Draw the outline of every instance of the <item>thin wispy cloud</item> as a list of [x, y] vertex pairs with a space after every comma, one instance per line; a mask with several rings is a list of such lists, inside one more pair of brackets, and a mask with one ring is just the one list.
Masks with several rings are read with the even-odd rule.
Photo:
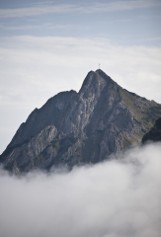
[[32, 25], [33, 24], [31, 24], [20, 25], [0, 24], [0, 29], [3, 30], [15, 31], [16, 30], [21, 31], [34, 30], [42, 29], [42, 27], [47, 29], [50, 30], [60, 30], [58, 29], [62, 30], [67, 29], [73, 30], [76, 28], [71, 24], [52, 24], [50, 21], [49, 23], [37, 24], [36, 23]]
[[74, 13], [89, 14], [110, 12], [129, 11], [136, 9], [140, 9], [161, 6], [160, 2], [156, 0], [157, 1], [150, 1], [152, 0], [147, 1], [143, 0], [134, 0], [128, 1], [124, 0], [126, 1], [110, 1], [106, 3], [95, 3], [95, 2], [90, 4], [86, 3], [78, 4], [50, 4], [46, 5], [45, 3], [40, 5], [36, 6], [17, 8], [0, 9], [0, 18], [12, 18], [25, 17], [42, 15], [49, 14], [55, 14]]
[[84, 12], [89, 13], [106, 12], [114, 12], [125, 11], [129, 11], [137, 9], [147, 8], [161, 6], [158, 1], [154, 1], [136, 0], [126, 1], [128, 0], [125, 0], [121, 1], [112, 1], [105, 3], [95, 3], [91, 6], [87, 6], [87, 9], [84, 9]]

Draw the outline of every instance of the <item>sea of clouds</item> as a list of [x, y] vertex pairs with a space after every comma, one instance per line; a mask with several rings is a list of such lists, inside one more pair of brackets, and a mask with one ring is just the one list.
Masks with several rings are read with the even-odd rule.
[[118, 155], [117, 159], [113, 159], [96, 165], [77, 168], [70, 172], [64, 171], [55, 171], [51, 174], [47, 174], [40, 172], [32, 172], [23, 177], [11, 176], [1, 168], [0, 175], [0, 236], [7, 237], [79, 237], [160, 237], [161, 229], [161, 143], [156, 144], [151, 144], [141, 147], [134, 148], [123, 154]]

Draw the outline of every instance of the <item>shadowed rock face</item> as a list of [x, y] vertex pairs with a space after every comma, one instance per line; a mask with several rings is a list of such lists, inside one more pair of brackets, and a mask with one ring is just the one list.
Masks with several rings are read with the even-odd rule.
[[153, 101], [149, 101], [130, 92], [122, 88], [101, 70], [94, 71], [90, 71], [85, 79], [79, 92], [72, 91], [60, 93], [47, 101], [45, 105], [41, 108], [33, 111], [25, 122], [20, 127], [10, 143], [0, 158], [1, 161], [7, 169], [16, 173], [21, 172], [26, 172], [32, 169], [42, 169], [49, 170], [53, 167], [64, 166], [71, 168], [75, 165], [87, 163], [96, 163], [105, 159], [109, 159], [110, 154], [126, 149], [130, 146], [139, 143], [144, 134], [153, 126], [155, 120], [161, 116], [161, 106]]
[[150, 131], [143, 136], [142, 143], [145, 144], [146, 142], [150, 142], [151, 141], [156, 142], [161, 141], [161, 116], [155, 123], [155, 124], [150, 130]]

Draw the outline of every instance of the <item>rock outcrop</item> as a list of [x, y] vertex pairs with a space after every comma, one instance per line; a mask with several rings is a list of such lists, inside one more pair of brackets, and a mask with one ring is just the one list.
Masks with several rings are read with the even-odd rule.
[[143, 137], [142, 142], [144, 144], [148, 142], [157, 142], [161, 141], [161, 116], [155, 123], [155, 124], [150, 130], [150, 131], [146, 133]]
[[120, 151], [127, 149], [130, 145], [138, 144], [141, 140], [143, 136], [154, 124], [155, 120], [161, 116], [161, 105], [141, 97], [122, 88], [100, 69], [96, 71], [90, 71], [85, 79], [79, 92], [72, 91], [60, 93], [48, 100], [42, 108], [36, 109], [31, 113], [26, 122], [22, 124], [6, 149], [0, 157], [1, 163], [3, 163], [4, 167], [12, 172], [26, 172], [35, 169], [40, 169], [49, 170], [53, 167], [64, 166], [71, 168], [75, 165], [80, 165], [86, 163], [95, 163], [109, 158], [111, 154]]

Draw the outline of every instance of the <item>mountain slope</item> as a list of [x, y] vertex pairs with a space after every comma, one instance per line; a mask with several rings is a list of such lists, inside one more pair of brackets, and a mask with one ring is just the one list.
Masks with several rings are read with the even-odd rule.
[[144, 134], [153, 126], [154, 122], [161, 114], [161, 106], [153, 101], [149, 101], [130, 92], [122, 88], [101, 70], [94, 71], [90, 71], [85, 79], [81, 88], [78, 93], [74, 91], [60, 93], [47, 101], [45, 105], [40, 109], [36, 109], [31, 113], [26, 122], [21, 125], [11, 142], [1, 156], [0, 159], [6, 168], [14, 172], [25, 172], [35, 168], [39, 168], [47, 170], [54, 166], [66, 165], [70, 167], [84, 163], [95, 163], [109, 158], [110, 154], [123, 150], [134, 144], [139, 143]]

